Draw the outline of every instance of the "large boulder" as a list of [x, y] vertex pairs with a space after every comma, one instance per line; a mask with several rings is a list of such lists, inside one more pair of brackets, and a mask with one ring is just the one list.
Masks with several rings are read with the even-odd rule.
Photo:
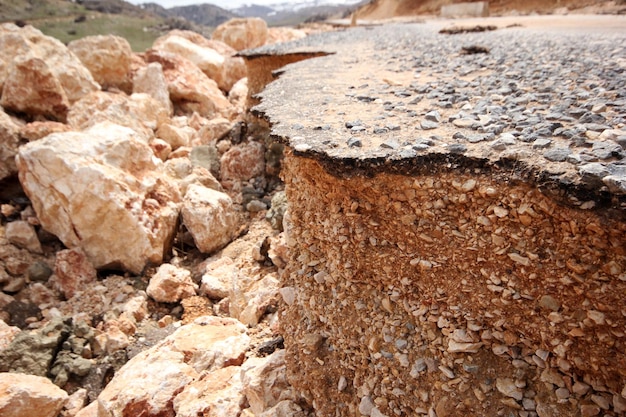
[[52, 71], [49, 65], [42, 59], [32, 56], [17, 56], [10, 63], [7, 70], [7, 78], [4, 82], [0, 102], [3, 107], [12, 111], [53, 118], [61, 121], [65, 121], [70, 104], [69, 100], [59, 80]]
[[246, 398], [242, 392], [241, 375], [241, 368], [237, 366], [229, 366], [211, 372], [200, 379], [186, 386], [184, 390], [176, 397], [173, 403], [176, 417], [194, 417], [199, 416], [226, 417], [239, 416], [246, 402]]
[[174, 104], [175, 108], [185, 113], [191, 113], [196, 112], [200, 115], [209, 119], [221, 116], [232, 120], [236, 115], [235, 110], [215, 81], [211, 79], [191, 61], [179, 55], [168, 52], [156, 50], [148, 50], [146, 54], [146, 60], [150, 63], [157, 62], [161, 64], [167, 81], [170, 98]]
[[71, 107], [68, 116], [68, 123], [77, 130], [83, 130], [102, 122], [108, 121], [119, 125], [128, 127], [142, 134], [148, 140], [154, 136], [154, 130], [158, 129], [169, 117], [168, 110], [160, 103], [147, 94], [138, 93], [129, 95], [97, 91], [85, 96]]
[[0, 373], [0, 415], [4, 417], [57, 417], [69, 397], [66, 392], [55, 385], [48, 379], [44, 377], [12, 373]]
[[48, 72], [56, 78], [62, 87], [69, 102], [72, 103], [91, 91], [99, 90], [100, 86], [95, 82], [90, 72], [70, 50], [62, 43], [56, 39], [46, 36], [40, 31], [31, 26], [19, 27], [11, 23], [0, 24], [0, 89], [9, 76], [9, 69], [16, 58], [21, 57], [37, 58], [45, 63]]
[[[153, 347], [136, 355], [119, 370], [97, 399], [99, 416], [175, 416], [174, 407], [183, 408], [181, 401], [176, 401], [177, 396], [185, 392], [185, 387], [209, 373], [230, 366], [237, 368], [243, 361], [250, 344], [250, 339], [246, 332], [245, 326], [233, 319], [212, 317], [200, 317], [190, 324], [181, 327], [174, 333]], [[192, 395], [190, 389], [182, 397]]]
[[209, 41], [200, 44], [186, 37], [169, 34], [163, 37], [155, 43], [154, 48], [163, 51], [179, 55], [189, 60], [195, 64], [210, 78], [214, 80], [223, 91], [229, 91], [232, 86], [241, 78], [245, 77], [247, 73], [244, 60], [230, 55], [224, 55], [207, 44]]
[[111, 35], [98, 35], [96, 36], [90, 36], [73, 41], [68, 44], [68, 48], [72, 51], [89, 70], [95, 80], [104, 88], [116, 87], [125, 91], [129, 91], [130, 83], [129, 75], [132, 58], [132, 50], [128, 41], [122, 37]]
[[173, 105], [170, 99], [167, 82], [165, 78], [161, 64], [157, 62], [155, 62], [137, 70], [133, 80], [133, 93], [144, 93], [149, 95], [163, 106], [171, 116], [173, 112]]
[[44, 139], [24, 145], [20, 150], [17, 159], [20, 181], [33, 206], [43, 227], [58, 237], [69, 248], [82, 248], [95, 268], [121, 268], [138, 274], [148, 263], [160, 264], [170, 249], [177, 225], [181, 197], [176, 185], [163, 171], [162, 162], [156, 158], [145, 140], [129, 128], [103, 122], [83, 132], [70, 132], [53, 134]]
[[218, 26], [212, 34], [212, 39], [218, 40], [225, 43], [238, 51], [246, 49], [255, 48], [264, 45], [268, 38], [268, 30], [266, 22], [259, 18], [239, 18], [237, 19], [232, 19]]
[[20, 143], [19, 134], [20, 126], [0, 108], [0, 180], [15, 174], [17, 171], [15, 163], [15, 157]]
[[187, 189], [183, 202], [182, 213], [183, 222], [193, 237], [196, 246], [202, 253], [210, 253], [224, 246], [234, 238], [238, 231], [238, 219], [231, 199], [227, 194], [195, 184], [190, 184]]

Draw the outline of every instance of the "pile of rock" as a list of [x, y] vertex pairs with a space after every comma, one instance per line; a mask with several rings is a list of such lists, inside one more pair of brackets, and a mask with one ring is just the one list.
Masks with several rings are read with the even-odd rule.
[[[174, 31], [159, 38], [145, 53], [133, 53], [127, 41], [117, 36], [93, 36], [65, 45], [29, 26], [0, 25], [0, 173], [1, 189], [0, 272], [0, 414], [40, 416], [197, 415], [305, 415], [284, 378], [284, 354], [277, 347], [278, 265], [284, 265], [284, 247], [276, 219], [273, 227], [264, 219], [267, 208], [280, 215], [277, 181], [266, 177], [266, 157], [275, 165], [276, 154], [268, 150], [264, 135], [247, 124], [247, 67], [236, 51], [277, 39], [304, 36], [299, 32], [273, 34], [259, 18], [226, 22], [210, 40], [192, 32]], [[267, 338], [270, 345], [258, 346]]]

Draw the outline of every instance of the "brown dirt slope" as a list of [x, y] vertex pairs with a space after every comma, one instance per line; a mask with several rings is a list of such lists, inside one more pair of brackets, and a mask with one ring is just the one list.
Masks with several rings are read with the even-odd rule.
[[[549, 14], [560, 8], [566, 8], [570, 10], [574, 10], [591, 8], [596, 9], [588, 12], [597, 12], [605, 10], [615, 12], [621, 8], [626, 7], [626, 2], [622, 0], [613, 1], [601, 0], [557, 0], [553, 1], [537, 0], [490, 0], [490, 14], [495, 16], [511, 14], [515, 11], [521, 14]], [[459, 2], [458, 0], [374, 0], [357, 11], [357, 17], [364, 19], [382, 19], [400, 16], [423, 15], [438, 15], [442, 6]], [[470, 2], [479, 0], [465, 0]]]

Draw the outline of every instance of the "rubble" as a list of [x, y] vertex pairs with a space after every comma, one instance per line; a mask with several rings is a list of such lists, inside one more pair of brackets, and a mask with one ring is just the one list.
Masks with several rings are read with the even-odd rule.
[[[467, 34], [473, 44], [486, 46], [490, 54], [459, 55], [459, 45], [427, 24], [358, 28], [300, 39], [302, 32], [273, 29], [251, 19], [225, 25], [212, 41], [190, 31], [171, 31], [144, 53], [131, 53], [122, 39], [112, 36], [78, 41], [66, 48], [28, 26], [0, 25], [0, 80], [4, 87], [0, 143], [0, 379], [24, 373], [48, 378], [28, 382], [29, 388], [56, 384], [54, 404], [20, 414], [73, 417], [124, 415], [308, 417], [330, 415], [509, 415], [518, 416], [620, 415], [626, 408], [622, 368], [623, 311], [619, 310], [623, 278], [623, 103], [615, 92], [621, 81], [605, 76], [620, 63], [610, 61], [596, 69], [591, 58], [608, 50], [606, 38], [591, 36], [594, 47], [580, 46], [582, 60], [567, 61], [572, 69], [586, 68], [587, 81], [558, 72], [569, 84], [554, 83], [551, 57], [540, 53], [527, 68], [524, 54], [506, 48], [517, 29]], [[238, 47], [254, 47], [267, 31], [269, 42], [297, 39], [291, 44], [238, 53]], [[25, 86], [8, 72], [45, 81]], [[525, 33], [531, 45], [544, 45], [538, 35]], [[31, 390], [22, 405], [34, 404], [39, 394]], [[420, 54], [412, 50], [419, 38]], [[261, 105], [246, 113], [263, 96]]]

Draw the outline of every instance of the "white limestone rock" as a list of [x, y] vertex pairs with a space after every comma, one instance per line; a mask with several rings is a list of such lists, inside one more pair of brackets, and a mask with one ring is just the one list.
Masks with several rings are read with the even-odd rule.
[[161, 64], [157, 62], [153, 62], [137, 71], [133, 80], [133, 93], [144, 93], [149, 95], [163, 106], [169, 115], [173, 115], [173, 105], [170, 99], [167, 82], [165, 78]]
[[128, 41], [121, 37], [113, 35], [99, 35], [95, 36], [88, 36], [68, 43], [68, 49], [74, 53], [91, 73], [95, 81], [99, 83], [103, 88], [115, 87], [126, 91], [130, 85], [129, 75], [132, 59], [132, 50]]
[[186, 386], [184, 390], [176, 396], [173, 405], [177, 417], [195, 417], [199, 416], [226, 417], [239, 416], [246, 401], [242, 391], [241, 376], [241, 368], [237, 366], [229, 366], [211, 372], [199, 379]]
[[254, 48], [264, 45], [267, 41], [268, 37], [268, 30], [266, 22], [262, 19], [258, 18], [239, 18], [237, 19], [232, 19], [218, 26], [212, 34], [212, 39], [221, 41], [238, 51]]
[[251, 409], [256, 416], [268, 409], [275, 406], [280, 402], [284, 400], [293, 400], [295, 396], [292, 388], [286, 379], [285, 364], [285, 350], [278, 350], [268, 356], [260, 358], [251, 358], [246, 361], [242, 367], [242, 377], [243, 389]]
[[32, 253], [36, 253], [41, 254], [43, 251], [35, 229], [31, 224], [26, 221], [18, 220], [6, 224], [6, 237], [8, 241], [16, 246], [27, 250]]
[[66, 392], [55, 385], [47, 378], [38, 376], [12, 373], [0, 373], [0, 415], [4, 417], [56, 417], [59, 413], [68, 399], [68, 395]]
[[[176, 402], [176, 397], [185, 391], [186, 387], [213, 371], [230, 366], [237, 367], [241, 364], [250, 345], [250, 339], [247, 335], [245, 326], [233, 319], [212, 317], [200, 317], [190, 324], [181, 327], [174, 333], [151, 348], [136, 355], [119, 370], [97, 399], [99, 416], [146, 415], [176, 415], [175, 404], [182, 408], [181, 402]], [[192, 385], [187, 391], [187, 395], [192, 395]]]
[[[0, 24], [0, 90], [9, 76], [9, 69], [14, 59], [28, 57], [41, 60], [46, 66], [48, 70], [59, 82], [69, 103], [73, 103], [90, 92], [99, 90], [100, 86], [95, 82], [90, 72], [80, 61], [63, 43], [56, 39], [45, 35], [37, 29], [29, 25], [21, 28], [11, 23]], [[31, 88], [37, 88], [36, 84]]]
[[149, 284], [146, 290], [147, 294], [156, 301], [162, 302], [173, 303], [192, 296], [196, 294], [197, 285], [192, 281], [191, 274], [188, 270], [169, 264], [162, 264], [150, 280]]
[[177, 186], [163, 171], [162, 162], [156, 158], [145, 140], [128, 128], [109, 123], [101, 123], [84, 132], [70, 132], [53, 134], [44, 139], [24, 145], [20, 150], [17, 159], [20, 181], [33, 206], [44, 229], [54, 234], [69, 248], [81, 247], [95, 268], [117, 267], [139, 274], [147, 263], [160, 264], [170, 249], [176, 229], [181, 198]]
[[137, 93], [130, 96], [106, 92], [94, 92], [84, 97], [72, 106], [68, 114], [68, 122], [75, 130], [83, 130], [103, 122], [109, 122], [128, 127], [141, 134], [147, 143], [154, 136], [154, 131], [167, 121], [169, 117], [166, 109], [149, 95], [141, 93]]
[[238, 219], [231, 199], [227, 194], [195, 184], [189, 184], [183, 200], [182, 215], [183, 223], [191, 234], [198, 249], [204, 253], [211, 253], [229, 243], [237, 235]]

